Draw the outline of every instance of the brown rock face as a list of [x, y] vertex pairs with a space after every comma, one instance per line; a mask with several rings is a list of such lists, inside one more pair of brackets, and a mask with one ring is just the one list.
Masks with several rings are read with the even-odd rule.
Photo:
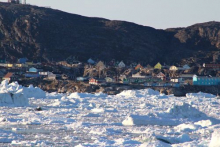
[[84, 61], [90, 58], [108, 61], [113, 59], [122, 60], [126, 63], [131, 62], [139, 62], [149, 64], [154, 64], [158, 62], [170, 64], [177, 63], [200, 63], [213, 61], [213, 57], [215, 54], [215, 62], [218, 62], [218, 58], [220, 46], [219, 36], [220, 34], [220, 22], [210, 22], [201, 24], [197, 24], [186, 28], [181, 28], [162, 30], [157, 30], [153, 28], [122, 21], [112, 21], [105, 19], [84, 17], [79, 15], [71, 14], [52, 9], [26, 5], [11, 4], [5, 3], [0, 3], [0, 58], [5, 58], [12, 61], [22, 57], [26, 57], [31, 60], [50, 60], [59, 61], [65, 59], [71, 55], [77, 56], [79, 60]]

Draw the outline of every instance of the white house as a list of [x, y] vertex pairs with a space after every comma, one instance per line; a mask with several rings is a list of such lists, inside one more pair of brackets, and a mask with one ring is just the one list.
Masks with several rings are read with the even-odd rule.
[[56, 74], [51, 73], [53, 72], [48, 72], [48, 79], [51, 80], [55, 80], [56, 78]]
[[119, 68], [124, 68], [126, 66], [122, 60], [118, 65]]
[[177, 71], [179, 69], [177, 67], [173, 65], [174, 66], [172, 66], [168, 69], [171, 71]]

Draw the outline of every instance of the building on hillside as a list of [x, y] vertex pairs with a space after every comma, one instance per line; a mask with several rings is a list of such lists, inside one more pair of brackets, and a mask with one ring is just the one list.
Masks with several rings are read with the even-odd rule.
[[173, 65], [174, 66], [172, 66], [168, 69], [171, 71], [177, 71], [179, 69], [177, 67]]
[[90, 79], [87, 77], [77, 77], [76, 80], [79, 81], [88, 81]]
[[135, 70], [139, 70], [143, 69], [143, 66], [140, 64], [138, 64], [135, 68]]
[[189, 70], [190, 68], [190, 66], [186, 64], [181, 68], [184, 70]]
[[26, 64], [28, 66], [33, 66], [35, 64], [31, 61], [26, 61], [25, 65]]
[[91, 64], [95, 64], [95, 61], [90, 58], [90, 59], [87, 60], [87, 63]]
[[113, 78], [111, 77], [106, 77], [105, 80], [107, 83], [113, 83], [117, 81]]
[[36, 78], [40, 77], [39, 73], [37, 72], [26, 72], [25, 75], [26, 78]]
[[156, 77], [162, 80], [166, 80], [166, 78], [165, 73], [164, 75], [161, 71], [160, 73], [156, 75]]
[[93, 78], [89, 79], [89, 84], [94, 85], [105, 85], [106, 83], [105, 79], [100, 79]]
[[122, 60], [118, 65], [119, 68], [123, 68], [126, 67], [126, 66]]
[[19, 58], [18, 61], [18, 63], [23, 64], [25, 64], [27, 60], [27, 58]]
[[170, 80], [171, 82], [178, 83], [182, 83], [183, 81], [183, 79], [179, 77], [171, 77]]
[[19, 68], [23, 67], [23, 64], [17, 63], [15, 64], [14, 65], [14, 66]]
[[151, 70], [152, 69], [154, 68], [152, 67], [148, 64], [146, 68], [147, 69]]
[[14, 65], [10, 63], [8, 63], [7, 66], [8, 68], [12, 68]]
[[56, 80], [56, 74], [51, 73], [53, 72], [48, 72], [48, 76], [47, 79], [50, 80]]
[[179, 79], [180, 77], [182, 81], [188, 80], [192, 80], [192, 79], [194, 75], [192, 74], [181, 74], [180, 76], [179, 74]]
[[40, 74], [38, 75], [43, 76], [47, 76], [48, 74], [48, 72], [42, 71], [38, 73]]
[[132, 74], [132, 78], [149, 78], [150, 76], [141, 75], [139, 72], [135, 74]]
[[202, 86], [202, 85], [206, 86], [215, 85], [220, 85], [220, 77], [199, 77], [196, 75], [194, 75], [193, 78], [193, 85], [198, 85]]
[[0, 67], [7, 67], [8, 64], [6, 63], [0, 63]]
[[205, 64], [204, 62], [203, 67], [206, 68], [219, 69], [220, 69], [220, 64]]
[[154, 69], [158, 69], [161, 70], [162, 69], [162, 65], [158, 62], [154, 67]]
[[96, 65], [96, 69], [100, 71], [105, 69], [106, 68], [105, 64], [101, 61], [99, 61]]
[[34, 72], [35, 73], [39, 71], [35, 68], [33, 67], [32, 67], [30, 69], [29, 67], [29, 72]]
[[69, 78], [67, 74], [62, 74], [61, 77], [61, 79], [66, 80]]

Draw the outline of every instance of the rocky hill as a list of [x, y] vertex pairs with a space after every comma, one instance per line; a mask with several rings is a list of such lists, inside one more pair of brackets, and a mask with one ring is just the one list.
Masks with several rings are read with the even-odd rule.
[[78, 60], [85, 61], [89, 58], [97, 59], [107, 61], [114, 59], [119, 60], [123, 60], [128, 63], [133, 61], [137, 62], [154, 64], [159, 61], [162, 63], [172, 64], [181, 63], [194, 63], [192, 64], [207, 62], [218, 61], [220, 45], [220, 22], [211, 22], [198, 24], [185, 28], [175, 28], [164, 30], [159, 30], [149, 27], [143, 26], [128, 22], [120, 21], [115, 21], [99, 18], [91, 18], [42, 7], [27, 5], [0, 3], [0, 58], [5, 58], [12, 61], [16, 60], [21, 57], [26, 57], [31, 60], [61, 61], [72, 55], [78, 57]]

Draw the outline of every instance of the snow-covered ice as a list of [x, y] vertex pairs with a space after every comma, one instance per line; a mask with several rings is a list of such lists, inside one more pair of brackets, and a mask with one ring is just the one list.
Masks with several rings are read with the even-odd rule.
[[[183, 97], [176, 97], [172, 95], [165, 95], [151, 89], [135, 90], [127, 90], [115, 95], [108, 95], [101, 93], [94, 94], [84, 93], [47, 93], [36, 87], [31, 86], [24, 87], [15, 82], [10, 84], [3, 80], [0, 86], [0, 146], [93, 146], [125, 146], [158, 147], [174, 147], [191, 146], [214, 147], [220, 147], [220, 100], [213, 95], [205, 93], [190, 93]], [[36, 109], [38, 107], [43, 109]]]

